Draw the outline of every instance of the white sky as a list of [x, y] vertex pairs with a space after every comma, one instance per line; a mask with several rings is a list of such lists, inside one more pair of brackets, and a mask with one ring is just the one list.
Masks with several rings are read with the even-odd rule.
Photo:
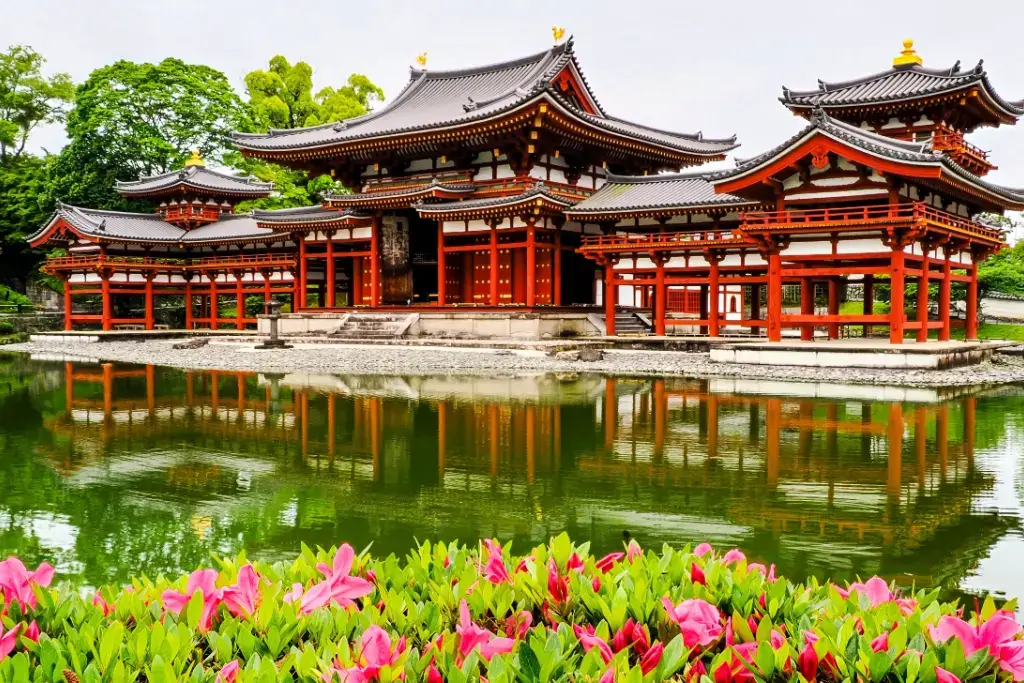
[[[739, 135], [739, 156], [746, 158], [777, 144], [797, 131], [801, 123], [777, 101], [783, 84], [795, 89], [813, 88], [818, 78], [836, 82], [889, 68], [905, 37], [913, 38], [926, 67], [950, 67], [958, 58], [967, 69], [983, 57], [996, 90], [1008, 100], [1024, 99], [1024, 43], [1021, 39], [1024, 0], [977, 0], [967, 3], [947, 0], [830, 2], [725, 0], [715, 2], [590, 0], [584, 2], [463, 0], [384, 1], [178, 0], [24, 0], [7, 4], [0, 27], [0, 50], [10, 44], [29, 44], [48, 58], [47, 70], [68, 72], [79, 82], [94, 69], [120, 59], [156, 62], [169, 55], [222, 70], [242, 93], [244, 75], [278, 54], [313, 65], [315, 86], [342, 83], [352, 71], [366, 74], [391, 97], [399, 91], [418, 52], [427, 51], [430, 69], [458, 68], [508, 59], [548, 48], [552, 24], [564, 25], [573, 36], [586, 77], [606, 110], [613, 115], [669, 130], [688, 132], [702, 130], [708, 136]], [[989, 176], [995, 182], [1024, 187], [1024, 126], [978, 131], [971, 140], [992, 154], [1000, 169]], [[32, 147], [55, 151], [65, 142], [60, 128], [38, 133]]]

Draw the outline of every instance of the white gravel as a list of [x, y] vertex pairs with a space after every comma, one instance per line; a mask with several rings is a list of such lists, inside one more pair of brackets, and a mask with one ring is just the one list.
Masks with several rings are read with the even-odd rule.
[[173, 341], [159, 341], [49, 344], [36, 342], [6, 346], [3, 350], [28, 352], [43, 360], [85, 360], [162, 365], [183, 368], [275, 372], [301, 371], [346, 374], [394, 374], [409, 375], [442, 374], [505, 375], [529, 372], [593, 372], [618, 375], [679, 376], [698, 378], [721, 377], [897, 386], [940, 387], [1024, 382], [1024, 357], [996, 356], [995, 360], [971, 367], [937, 371], [842, 368], [827, 369], [784, 366], [775, 367], [711, 363], [708, 354], [670, 351], [606, 351], [603, 361], [592, 362], [555, 360], [542, 351], [408, 346], [308, 344], [285, 350], [255, 351], [252, 343], [215, 342], [198, 349], [172, 350]]

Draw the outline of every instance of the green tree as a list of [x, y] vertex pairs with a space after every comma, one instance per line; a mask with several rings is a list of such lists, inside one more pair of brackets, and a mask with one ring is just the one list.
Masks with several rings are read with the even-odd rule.
[[198, 149], [207, 160], [216, 164], [222, 161], [231, 130], [251, 129], [246, 109], [223, 73], [204, 65], [193, 65], [169, 57], [158, 64], [121, 61], [94, 71], [77, 92], [75, 106], [67, 116], [67, 131], [70, 142], [61, 152], [53, 166], [52, 194], [60, 200], [87, 206], [110, 208], [132, 208], [114, 190], [114, 181], [161, 173], [182, 166], [191, 149]]
[[25, 282], [36, 269], [43, 258], [42, 252], [31, 249], [25, 239], [40, 228], [53, 208], [47, 197], [47, 160], [25, 154], [0, 164], [0, 196], [4, 197], [0, 204], [0, 282], [23, 292]]
[[41, 124], [62, 122], [69, 106], [74, 97], [74, 86], [68, 73], [60, 73], [47, 77], [41, 71], [46, 60], [29, 46], [10, 46], [6, 52], [0, 54], [0, 163], [6, 163], [23, 155], [30, 134]]
[[983, 296], [990, 292], [999, 292], [1012, 295], [1024, 296], [1024, 242], [1020, 242], [1013, 247], [999, 252], [991, 256], [980, 265], [978, 273], [979, 287]]
[[[327, 86], [313, 93], [312, 67], [303, 61], [291, 65], [286, 58], [279, 55], [270, 60], [269, 69], [250, 72], [245, 79], [248, 98], [249, 118], [253, 131], [264, 132], [271, 128], [284, 129], [302, 128], [359, 116], [371, 110], [373, 106], [383, 100], [383, 91], [364, 75], [352, 74], [344, 86], [337, 88]], [[311, 178], [304, 172], [291, 170], [272, 163], [235, 155], [229, 157], [229, 163], [243, 172], [274, 183], [277, 191], [269, 198], [247, 202], [239, 206], [240, 212], [253, 208], [276, 209], [317, 204], [324, 193], [344, 191], [342, 186], [327, 175]]]
[[252, 71], [246, 76], [245, 81], [254, 122], [258, 130], [265, 131], [270, 128], [289, 129], [313, 126], [362, 115], [383, 99], [383, 91], [364, 75], [351, 74], [346, 85], [339, 88], [325, 87], [313, 94], [312, 67], [304, 61], [291, 65], [285, 57], [278, 55], [270, 60], [269, 69]]

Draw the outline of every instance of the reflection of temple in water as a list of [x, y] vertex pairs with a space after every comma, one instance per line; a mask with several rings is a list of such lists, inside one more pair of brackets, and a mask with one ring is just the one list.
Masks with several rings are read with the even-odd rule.
[[924, 584], [956, 584], [1009, 524], [976, 509], [975, 498], [992, 487], [993, 478], [975, 467], [975, 426], [980, 398], [923, 391], [905, 395], [906, 402], [876, 403], [856, 390], [834, 390], [824, 399], [821, 385], [774, 385], [765, 395], [732, 382], [661, 379], [606, 379], [598, 376], [482, 378], [291, 375], [268, 377], [236, 372], [173, 372], [156, 369], [66, 364], [65, 411], [48, 428], [71, 439], [67, 451], [47, 453], [71, 486], [113, 480], [135, 495], [175, 495], [229, 525], [235, 510], [257, 505], [272, 528], [261, 529], [259, 543], [269, 549], [292, 548], [298, 543], [375, 542], [379, 551], [403, 551], [414, 536], [472, 539], [487, 535], [516, 539], [518, 548], [564, 529], [602, 549], [616, 547], [627, 532], [648, 545], [705, 540], [744, 547], [753, 556], [778, 562], [786, 573], [842, 576], [879, 572]]

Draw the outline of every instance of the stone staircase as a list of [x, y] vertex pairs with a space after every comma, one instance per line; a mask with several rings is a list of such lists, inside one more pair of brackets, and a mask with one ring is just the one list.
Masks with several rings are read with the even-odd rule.
[[617, 312], [615, 316], [615, 334], [618, 336], [641, 336], [651, 334], [651, 327], [635, 313], [623, 312]]
[[394, 339], [402, 337], [419, 316], [417, 314], [387, 313], [363, 313], [355, 312], [347, 315], [336, 329], [329, 333], [329, 337], [343, 339]]

